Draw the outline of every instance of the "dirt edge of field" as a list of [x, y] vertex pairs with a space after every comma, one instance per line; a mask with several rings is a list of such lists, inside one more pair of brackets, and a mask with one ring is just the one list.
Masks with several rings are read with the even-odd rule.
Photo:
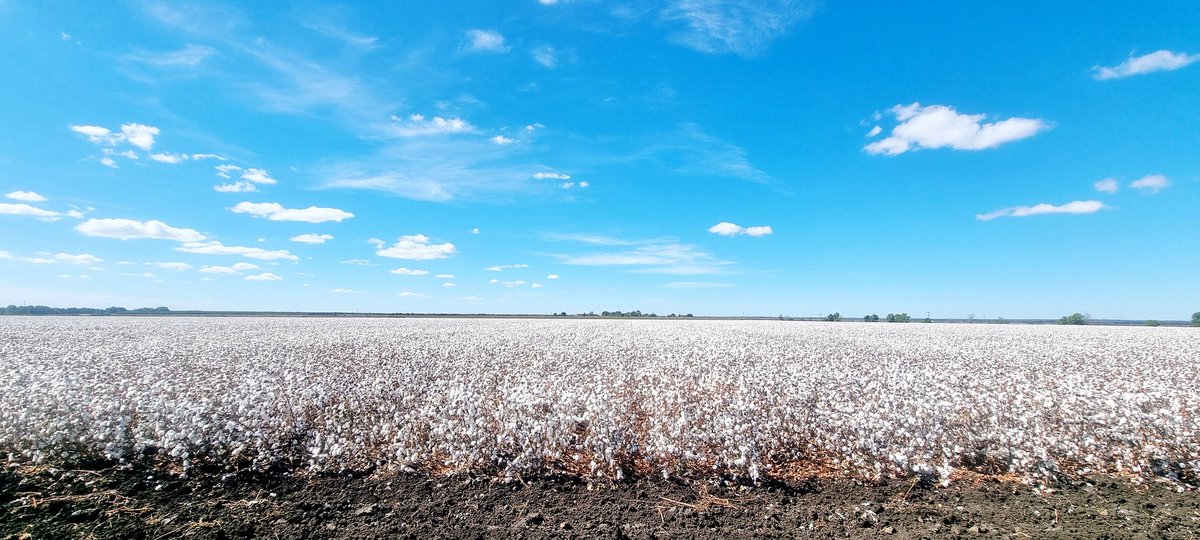
[[193, 473], [187, 478], [151, 464], [120, 465], [96, 463], [62, 468], [9, 464], [0, 469], [0, 539], [67, 538], [504, 538], [986, 538], [1192, 538], [1200, 536], [1200, 493], [1163, 479], [1140, 484], [1124, 479], [1094, 477], [1045, 490], [995, 478], [962, 479], [944, 488], [904, 479], [876, 482], [820, 477], [752, 486], [728, 482], [693, 482], [643, 478], [624, 482], [586, 482], [570, 477], [541, 478], [508, 483], [464, 475], [397, 474], [351, 475]]

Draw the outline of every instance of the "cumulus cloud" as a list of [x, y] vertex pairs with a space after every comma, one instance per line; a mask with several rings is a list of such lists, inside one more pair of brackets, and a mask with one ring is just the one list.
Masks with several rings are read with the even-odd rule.
[[511, 264], [507, 265], [494, 265], [486, 268], [483, 270], [490, 271], [499, 272], [508, 269], [518, 269], [529, 268], [529, 264]]
[[428, 275], [429, 271], [425, 270], [404, 268], [397, 268], [390, 271], [391, 274], [402, 275], [410, 275], [419, 276]]
[[110, 157], [105, 157], [100, 159], [99, 162], [103, 165], [112, 168], [119, 168], [115, 161]]
[[150, 150], [154, 145], [156, 136], [160, 133], [159, 128], [152, 126], [134, 123], [122, 124], [119, 133], [101, 126], [87, 125], [73, 125], [69, 126], [71, 130], [87, 137], [90, 142], [111, 146], [124, 142], [145, 150]]
[[1104, 193], [1110, 193], [1108, 194], [1116, 193], [1119, 189], [1119, 184], [1117, 180], [1112, 178], [1108, 178], [1097, 181], [1093, 185], [1095, 190]]
[[298, 257], [285, 250], [267, 250], [262, 248], [239, 246], [226, 246], [218, 241], [210, 241], [206, 242], [187, 242], [175, 249], [180, 252], [210, 255], [238, 255], [259, 260], [271, 260], [282, 259], [294, 261], [299, 261]]
[[747, 56], [752, 56], [762, 51], [773, 41], [785, 33], [795, 23], [808, 17], [811, 13], [810, 1], [803, 0], [672, 0], [660, 15], [665, 21], [682, 23], [682, 27], [669, 37], [671, 41], [704, 53], [716, 54], [731, 53]]
[[556, 280], [560, 278], [560, 276], [556, 274], [547, 274], [546, 279], [552, 280]]
[[43, 196], [35, 192], [29, 191], [14, 191], [6, 194], [7, 198], [24, 202], [45, 202], [47, 199]]
[[23, 203], [0, 203], [0, 214], [28, 216], [44, 221], [55, 221], [61, 219], [62, 214], [59, 212], [47, 210]]
[[385, 257], [410, 260], [425, 260], [442, 259], [456, 254], [457, 248], [453, 243], [432, 244], [427, 236], [421, 234], [401, 236], [396, 243], [389, 247], [378, 245], [377, 255]]
[[269, 272], [259, 274], [246, 276], [244, 279], [248, 281], [278, 281], [283, 279], [283, 278], [273, 273]]
[[1159, 175], [1149, 175], [1134, 181], [1130, 185], [1131, 188], [1147, 191], [1153, 194], [1156, 194], [1165, 188], [1170, 187], [1171, 183], [1165, 176]]
[[192, 268], [192, 265], [184, 262], [155, 262], [151, 264], [157, 268], [176, 271], [183, 271]]
[[259, 217], [264, 217], [273, 221], [298, 221], [312, 223], [319, 223], [331, 221], [338, 222], [354, 217], [354, 214], [339, 209], [311, 206], [304, 209], [288, 209], [277, 203], [259, 203], [243, 202], [234, 206], [231, 211], [235, 213], [244, 213]]
[[479, 235], [480, 233], [480, 229], [476, 227], [469, 231], [471, 235]]
[[153, 153], [149, 154], [149, 158], [154, 161], [164, 163], [175, 164], [181, 163], [191, 157], [187, 154], [180, 154], [174, 153], [162, 152], [160, 153]]
[[1016, 117], [989, 123], [982, 123], [986, 116], [982, 114], [971, 115], [958, 113], [953, 107], [942, 105], [923, 106], [915, 102], [908, 106], [896, 105], [889, 110], [899, 122], [887, 138], [867, 144], [864, 149], [870, 154], [899, 155], [910, 150], [943, 148], [947, 147], [957, 150], [982, 150], [996, 147], [1006, 143], [1030, 137], [1050, 127], [1044, 120]]
[[291, 237], [290, 240], [294, 242], [313, 244], [322, 244], [329, 240], [335, 239], [332, 235], [326, 234], [307, 233]]
[[1136, 57], [1131, 56], [1124, 62], [1116, 66], [1111, 67], [1095, 66], [1093, 75], [1096, 80], [1109, 80], [1157, 72], [1178, 70], [1200, 60], [1200, 54], [1194, 54], [1178, 53], [1166, 50], [1159, 50], [1148, 54]]
[[271, 177], [265, 169], [249, 168], [242, 173], [241, 178], [244, 180], [257, 184], [263, 184], [272, 185], [277, 183], [277, 180]]
[[160, 239], [181, 242], [198, 242], [205, 239], [204, 235], [192, 229], [172, 227], [161, 221], [153, 220], [143, 222], [129, 219], [98, 219], [92, 218], [76, 226], [76, 230], [86, 235], [100, 237], [115, 238], [123, 240], [136, 239]]
[[83, 254], [76, 254], [58, 253], [52, 257], [56, 261], [63, 262], [68, 264], [83, 265], [95, 265], [102, 262], [102, 259], [93, 255], [85, 253]]
[[419, 293], [411, 291], [404, 291], [398, 294], [398, 296], [405, 298], [429, 299], [430, 297], [426, 295]]
[[227, 179], [231, 179], [231, 173], [243, 171], [241, 167], [233, 164], [223, 164], [213, 167], [216, 172], [217, 176]]
[[570, 180], [572, 177], [568, 174], [553, 172], [538, 172], [533, 174], [533, 178], [540, 180], [548, 179], [563, 180]]
[[1094, 200], [1074, 201], [1059, 205], [1043, 203], [1032, 206], [1019, 206], [1006, 208], [983, 214], [977, 214], [977, 220], [986, 221], [1001, 217], [1023, 217], [1048, 214], [1091, 214], [1107, 208], [1102, 202]]
[[502, 145], [509, 145], [517, 142], [516, 139], [506, 137], [502, 135], [497, 135], [489, 139], [493, 144], [504, 146]]
[[743, 227], [733, 223], [727, 222], [721, 222], [707, 229], [711, 233], [723, 236], [733, 236], [744, 235], [754, 237], [759, 237], [772, 234], [774, 230], [769, 226], [759, 226]]
[[445, 282], [441, 285], [444, 287], [455, 287], [456, 285], [455, 283], [451, 282]]
[[467, 121], [460, 118], [452, 118], [448, 119], [438, 116], [428, 120], [422, 114], [412, 114], [406, 119], [395, 116], [391, 117], [394, 123], [390, 133], [400, 137], [412, 137], [431, 136], [462, 133], [470, 133], [477, 130]]
[[455, 278], [455, 274], [437, 274], [435, 277], [439, 279], [451, 279]]
[[242, 271], [255, 270], [259, 268], [256, 264], [240, 262], [230, 266], [206, 266], [200, 269], [198, 272], [216, 274], [240, 274]]
[[494, 52], [506, 52], [508, 48], [505, 44], [505, 38], [501, 33], [492, 30], [472, 29], [465, 32], [469, 41], [468, 48], [473, 51]]
[[255, 185], [249, 182], [235, 182], [231, 183], [215, 185], [213, 189], [218, 192], [227, 193], [235, 193], [256, 192], [257, 188]]

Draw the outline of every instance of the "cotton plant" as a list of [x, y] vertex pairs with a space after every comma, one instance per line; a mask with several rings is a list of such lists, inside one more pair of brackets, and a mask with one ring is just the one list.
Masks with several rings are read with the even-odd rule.
[[89, 458], [133, 459], [150, 453], [188, 468], [201, 464], [236, 469], [463, 471], [513, 478], [549, 473], [611, 478], [641, 475], [688, 477], [734, 476], [755, 480], [814, 470], [862, 477], [913, 476], [946, 482], [958, 471], [1015, 475], [1036, 483], [1072, 475], [1117, 474], [1139, 479], [1164, 476], [1194, 483], [1200, 471], [1200, 335], [1185, 328], [824, 324], [770, 321], [671, 321], [225, 318], [6, 318], [0, 329], [0, 454], [13, 461], [40, 462]]

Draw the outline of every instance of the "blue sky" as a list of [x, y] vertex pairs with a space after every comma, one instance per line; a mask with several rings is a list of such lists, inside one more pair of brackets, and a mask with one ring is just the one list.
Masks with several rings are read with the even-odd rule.
[[238, 4], [170, 2], [65, 3], [0, 0], [0, 119], [0, 303], [214, 309], [514, 313], [632, 309], [662, 313], [800, 315], [906, 312], [937, 317], [1054, 317], [1080, 310], [1096, 317], [1182, 319], [1200, 308], [1199, 146], [1200, 3], [1106, 3], [1083, 10], [1041, 2], [872, 4], [695, 0], [656, 2], [551, 1]]

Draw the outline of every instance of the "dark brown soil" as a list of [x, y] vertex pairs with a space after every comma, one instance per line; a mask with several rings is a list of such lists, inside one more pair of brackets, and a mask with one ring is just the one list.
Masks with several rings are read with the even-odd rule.
[[112, 538], [133, 539], [190, 538], [744, 538], [1200, 538], [1200, 494], [1161, 481], [1139, 486], [1124, 480], [1094, 478], [1047, 492], [997, 480], [961, 481], [946, 488], [923, 487], [905, 479], [879, 484], [824, 478], [754, 487], [643, 479], [627, 483], [590, 485], [573, 479], [545, 479], [507, 484], [463, 476], [438, 477], [416, 474], [351, 477], [276, 474], [252, 477], [203, 473], [184, 479], [147, 466], [99, 466], [70, 470], [10, 465], [0, 471], [0, 538]]

